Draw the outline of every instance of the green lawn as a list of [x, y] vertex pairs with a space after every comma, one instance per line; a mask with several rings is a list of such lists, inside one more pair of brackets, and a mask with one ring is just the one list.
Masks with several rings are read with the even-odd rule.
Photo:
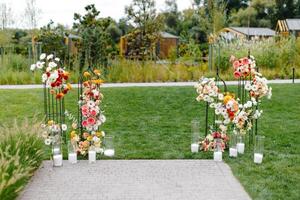
[[[197, 118], [204, 122], [204, 106], [195, 101], [196, 94], [193, 87], [134, 87], [132, 88], [104, 88], [103, 92], [105, 96], [104, 107], [107, 121], [103, 127], [107, 134], [115, 136], [116, 159], [193, 159], [212, 158], [212, 153], [203, 152], [196, 154], [190, 154], [190, 121]], [[259, 123], [259, 134], [266, 135], [264, 163], [256, 166], [253, 162], [252, 150], [247, 149], [246, 154], [236, 159], [229, 159], [226, 152], [224, 160], [230, 165], [235, 175], [254, 199], [300, 199], [300, 116], [300, 84], [289, 85], [273, 85], [273, 95], [272, 100], [264, 99], [262, 106], [264, 111], [263, 116]], [[32, 117], [36, 114], [41, 117], [43, 112], [42, 95], [42, 90], [0, 90], [0, 123], [11, 123], [14, 118]], [[76, 114], [76, 88], [70, 95], [66, 96], [67, 108], [70, 112]]]

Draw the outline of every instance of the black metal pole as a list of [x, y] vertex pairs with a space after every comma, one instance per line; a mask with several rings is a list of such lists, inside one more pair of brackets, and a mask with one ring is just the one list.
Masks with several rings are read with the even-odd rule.
[[206, 116], [205, 129], [205, 136], [209, 135], [208, 134], [208, 109], [209, 105], [207, 101], [206, 104]]
[[292, 80], [293, 78], [293, 83], [295, 83], [295, 68], [293, 66], [293, 77]]

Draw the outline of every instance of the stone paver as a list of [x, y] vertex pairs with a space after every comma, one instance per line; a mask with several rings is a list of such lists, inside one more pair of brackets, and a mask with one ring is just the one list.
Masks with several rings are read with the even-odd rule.
[[100, 200], [188, 200], [192, 199], [196, 200], [215, 200], [246, 200], [250, 198], [238, 181], [233, 175], [228, 165], [222, 162], [215, 162], [211, 160], [98, 160], [95, 164], [90, 164], [86, 161], [79, 161], [79, 163], [72, 165], [65, 161], [63, 167], [53, 169], [51, 161], [44, 161], [41, 168], [37, 170], [29, 183], [19, 197], [19, 200]]
[[[105, 87], [152, 87], [164, 87], [183, 86], [193, 86], [198, 82], [154, 82], [152, 83], [106, 83], [102, 86]], [[43, 88], [43, 85], [39, 84], [35, 84], [33, 85], [0, 85], [0, 89], [30, 89]], [[292, 80], [290, 79], [286, 79], [288, 80], [269, 80], [268, 83], [273, 84], [283, 84], [292, 83]], [[237, 85], [237, 81], [226, 81], [226, 84], [229, 85]], [[295, 79], [295, 83], [300, 83], [300, 79]], [[77, 84], [73, 84], [71, 85], [75, 88], [79, 86]]]

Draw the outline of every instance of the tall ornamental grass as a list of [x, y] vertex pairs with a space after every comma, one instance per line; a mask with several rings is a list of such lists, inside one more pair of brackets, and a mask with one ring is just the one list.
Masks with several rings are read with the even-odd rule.
[[36, 168], [38, 168], [42, 161], [44, 157], [43, 150], [43, 144], [42, 140], [38, 137], [39, 131], [39, 125], [34, 125], [30, 124], [26, 119], [22, 124], [14, 123], [14, 125], [9, 127], [3, 126], [0, 127], [0, 199], [6, 200], [10, 200], [15, 199], [27, 182]]

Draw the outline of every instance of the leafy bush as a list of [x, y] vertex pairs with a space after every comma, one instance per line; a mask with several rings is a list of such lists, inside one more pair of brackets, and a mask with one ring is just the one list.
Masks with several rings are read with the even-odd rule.
[[44, 155], [42, 150], [43, 148], [43, 142], [38, 138], [39, 130], [40, 130], [38, 125], [33, 125], [25, 121], [21, 126], [16, 123], [11, 127], [1, 127], [0, 130], [0, 193], [0, 199], [15, 199], [28, 180], [31, 176], [33, 172], [40, 164], [43, 159]]

